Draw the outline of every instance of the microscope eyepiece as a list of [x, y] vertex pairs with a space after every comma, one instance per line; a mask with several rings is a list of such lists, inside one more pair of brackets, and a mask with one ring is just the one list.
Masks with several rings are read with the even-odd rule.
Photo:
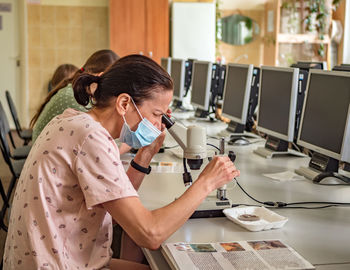
[[167, 129], [171, 128], [174, 124], [175, 122], [171, 120], [169, 116], [165, 114], [163, 114], [162, 117], [162, 123], [164, 123]]

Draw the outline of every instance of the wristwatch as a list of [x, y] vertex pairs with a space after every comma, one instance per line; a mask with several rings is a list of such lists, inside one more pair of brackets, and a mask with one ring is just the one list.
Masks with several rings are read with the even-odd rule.
[[148, 168], [143, 167], [138, 164], [133, 160], [131, 160], [130, 165], [135, 169], [141, 172], [146, 174], [150, 174], [151, 170], [151, 166], [148, 166]]

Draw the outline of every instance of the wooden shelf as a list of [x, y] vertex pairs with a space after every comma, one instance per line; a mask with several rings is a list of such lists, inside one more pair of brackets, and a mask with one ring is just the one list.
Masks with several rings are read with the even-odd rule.
[[313, 34], [291, 34], [279, 33], [277, 36], [277, 43], [290, 43], [294, 44], [305, 43], [309, 43], [318, 44], [323, 43], [327, 44], [331, 41], [330, 40], [328, 35], [325, 35], [324, 40], [320, 40], [317, 35]]

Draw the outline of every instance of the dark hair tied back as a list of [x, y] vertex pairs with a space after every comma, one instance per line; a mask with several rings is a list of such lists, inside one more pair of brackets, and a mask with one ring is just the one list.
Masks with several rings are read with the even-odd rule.
[[123, 93], [129, 94], [137, 105], [141, 103], [145, 100], [153, 98], [154, 93], [159, 92], [173, 91], [173, 82], [171, 77], [163, 68], [150, 58], [140, 55], [128, 55], [116, 61], [109, 69], [104, 72], [100, 78], [83, 73], [74, 81], [73, 86], [77, 102], [85, 106], [89, 103], [89, 91], [85, 90], [94, 82], [99, 82], [96, 90], [93, 95], [93, 106], [100, 108], [106, 107], [110, 105], [110, 100], [118, 96]]
[[87, 73], [83, 73], [77, 78], [73, 81], [73, 85], [74, 93], [75, 98], [78, 103], [86, 107], [89, 103], [92, 96], [93, 98], [93, 93], [91, 93], [91, 89], [90, 88], [91, 84], [96, 83], [97, 83], [97, 89], [94, 91], [98, 91], [98, 85], [100, 81], [101, 78], [99, 76], [95, 76]]

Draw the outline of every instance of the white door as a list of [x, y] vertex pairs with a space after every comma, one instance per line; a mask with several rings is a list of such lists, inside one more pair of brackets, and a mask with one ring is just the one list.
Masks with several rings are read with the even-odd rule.
[[11, 128], [15, 128], [9, 109], [5, 94], [5, 90], [9, 90], [10, 93], [18, 111], [18, 114], [20, 114], [20, 81], [20, 64], [19, 60], [20, 58], [19, 51], [20, 53], [19, 44], [19, 27], [18, 4], [18, 0], [0, 0], [0, 99], [9, 120]]
[[172, 55], [173, 58], [187, 59], [189, 58], [214, 62], [215, 58], [215, 3], [204, 3], [200, 2], [196, 3], [188, 2], [173, 2], [172, 7], [172, 35], [171, 39]]

